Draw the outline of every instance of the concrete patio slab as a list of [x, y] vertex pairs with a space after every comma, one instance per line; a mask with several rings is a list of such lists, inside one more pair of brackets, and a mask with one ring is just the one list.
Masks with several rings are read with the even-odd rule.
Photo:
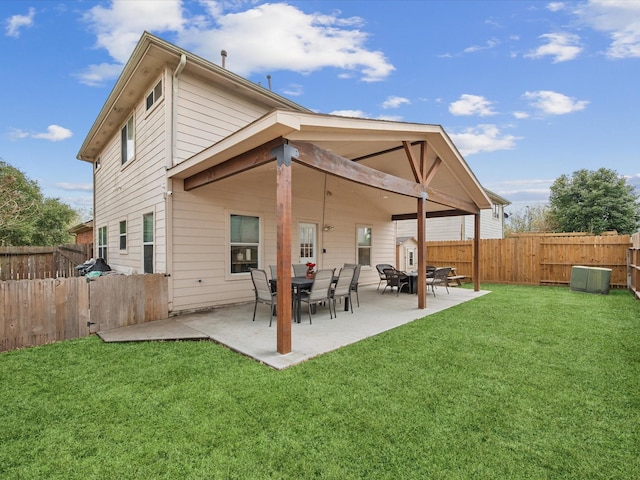
[[354, 313], [345, 312], [339, 304], [336, 318], [330, 319], [328, 307], [320, 307], [313, 316], [310, 325], [307, 310], [303, 307], [301, 323], [292, 323], [292, 352], [285, 355], [277, 353], [276, 322], [274, 317], [273, 326], [269, 327], [269, 306], [259, 305], [255, 322], [251, 321], [253, 313], [253, 303], [178, 316], [162, 320], [97, 333], [106, 342], [157, 340], [210, 339], [276, 369], [283, 369], [339, 348], [432, 314], [489, 293], [485, 291], [475, 292], [471, 289], [452, 287], [447, 295], [445, 288], [438, 288], [436, 297], [429, 293], [426, 310], [418, 310], [416, 296], [404, 293], [398, 295], [388, 292], [383, 295], [376, 291], [376, 285], [360, 286], [360, 307], [354, 306]]

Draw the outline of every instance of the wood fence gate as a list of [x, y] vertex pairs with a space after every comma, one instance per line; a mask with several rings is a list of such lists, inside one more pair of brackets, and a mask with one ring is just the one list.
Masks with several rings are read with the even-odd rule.
[[98, 331], [168, 318], [168, 280], [163, 274], [128, 275], [110, 274], [88, 281], [85, 277], [0, 281], [0, 351], [45, 344], [61, 340], [84, 337]]

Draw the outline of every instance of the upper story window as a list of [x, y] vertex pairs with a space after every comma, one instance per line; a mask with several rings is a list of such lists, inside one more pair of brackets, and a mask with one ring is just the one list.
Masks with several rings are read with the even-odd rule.
[[94, 162], [94, 171], [96, 171], [100, 168], [101, 164], [101, 159], [99, 156]]
[[154, 104], [157, 103], [162, 96], [163, 91], [162, 90], [162, 81], [161, 79], [147, 96], [146, 101], [146, 110], [151, 109]]
[[357, 226], [357, 261], [359, 265], [366, 266], [370, 266], [371, 264], [372, 229], [370, 226]]
[[133, 159], [135, 154], [135, 134], [134, 117], [133, 114], [123, 127], [121, 133], [121, 161], [122, 165], [129, 161]]
[[498, 204], [494, 204], [493, 207], [493, 218], [498, 219], [500, 218], [500, 205]]

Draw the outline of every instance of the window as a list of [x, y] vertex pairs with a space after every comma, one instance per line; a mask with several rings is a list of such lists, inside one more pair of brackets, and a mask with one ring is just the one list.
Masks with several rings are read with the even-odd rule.
[[108, 247], [107, 242], [107, 227], [103, 226], [98, 229], [98, 258], [103, 258], [107, 263], [107, 251]]
[[127, 222], [125, 221], [120, 221], [119, 226], [119, 249], [122, 250], [126, 250], [127, 248]]
[[367, 226], [358, 226], [357, 229], [357, 260], [359, 265], [370, 266], [371, 262], [372, 228]]
[[498, 219], [500, 218], [500, 205], [498, 204], [493, 204], [493, 218]]
[[122, 129], [121, 134], [121, 161], [122, 165], [134, 158], [135, 152], [134, 138], [135, 134], [134, 130], [134, 118], [132, 115]]
[[99, 156], [95, 161], [94, 164], [94, 171], [96, 171], [100, 168], [101, 164], [101, 160]]
[[153, 213], [143, 214], [143, 267], [144, 273], [153, 273], [154, 271], [154, 217]]
[[247, 272], [252, 268], [258, 268], [258, 258], [260, 235], [260, 217], [241, 215], [230, 215], [230, 263], [231, 269], [230, 273], [240, 273]]
[[409, 267], [411, 268], [415, 266], [415, 250], [411, 249], [410, 251], [408, 248], [407, 253], [407, 267]]
[[160, 80], [153, 89], [148, 95], [146, 99], [146, 110], [149, 110], [162, 96], [162, 80]]

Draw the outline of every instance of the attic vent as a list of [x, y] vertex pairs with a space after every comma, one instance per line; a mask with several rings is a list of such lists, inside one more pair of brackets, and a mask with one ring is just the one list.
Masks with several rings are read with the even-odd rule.
[[222, 60], [221, 64], [222, 68], [226, 68], [226, 60], [227, 54], [226, 50], [221, 50], [221, 54]]

